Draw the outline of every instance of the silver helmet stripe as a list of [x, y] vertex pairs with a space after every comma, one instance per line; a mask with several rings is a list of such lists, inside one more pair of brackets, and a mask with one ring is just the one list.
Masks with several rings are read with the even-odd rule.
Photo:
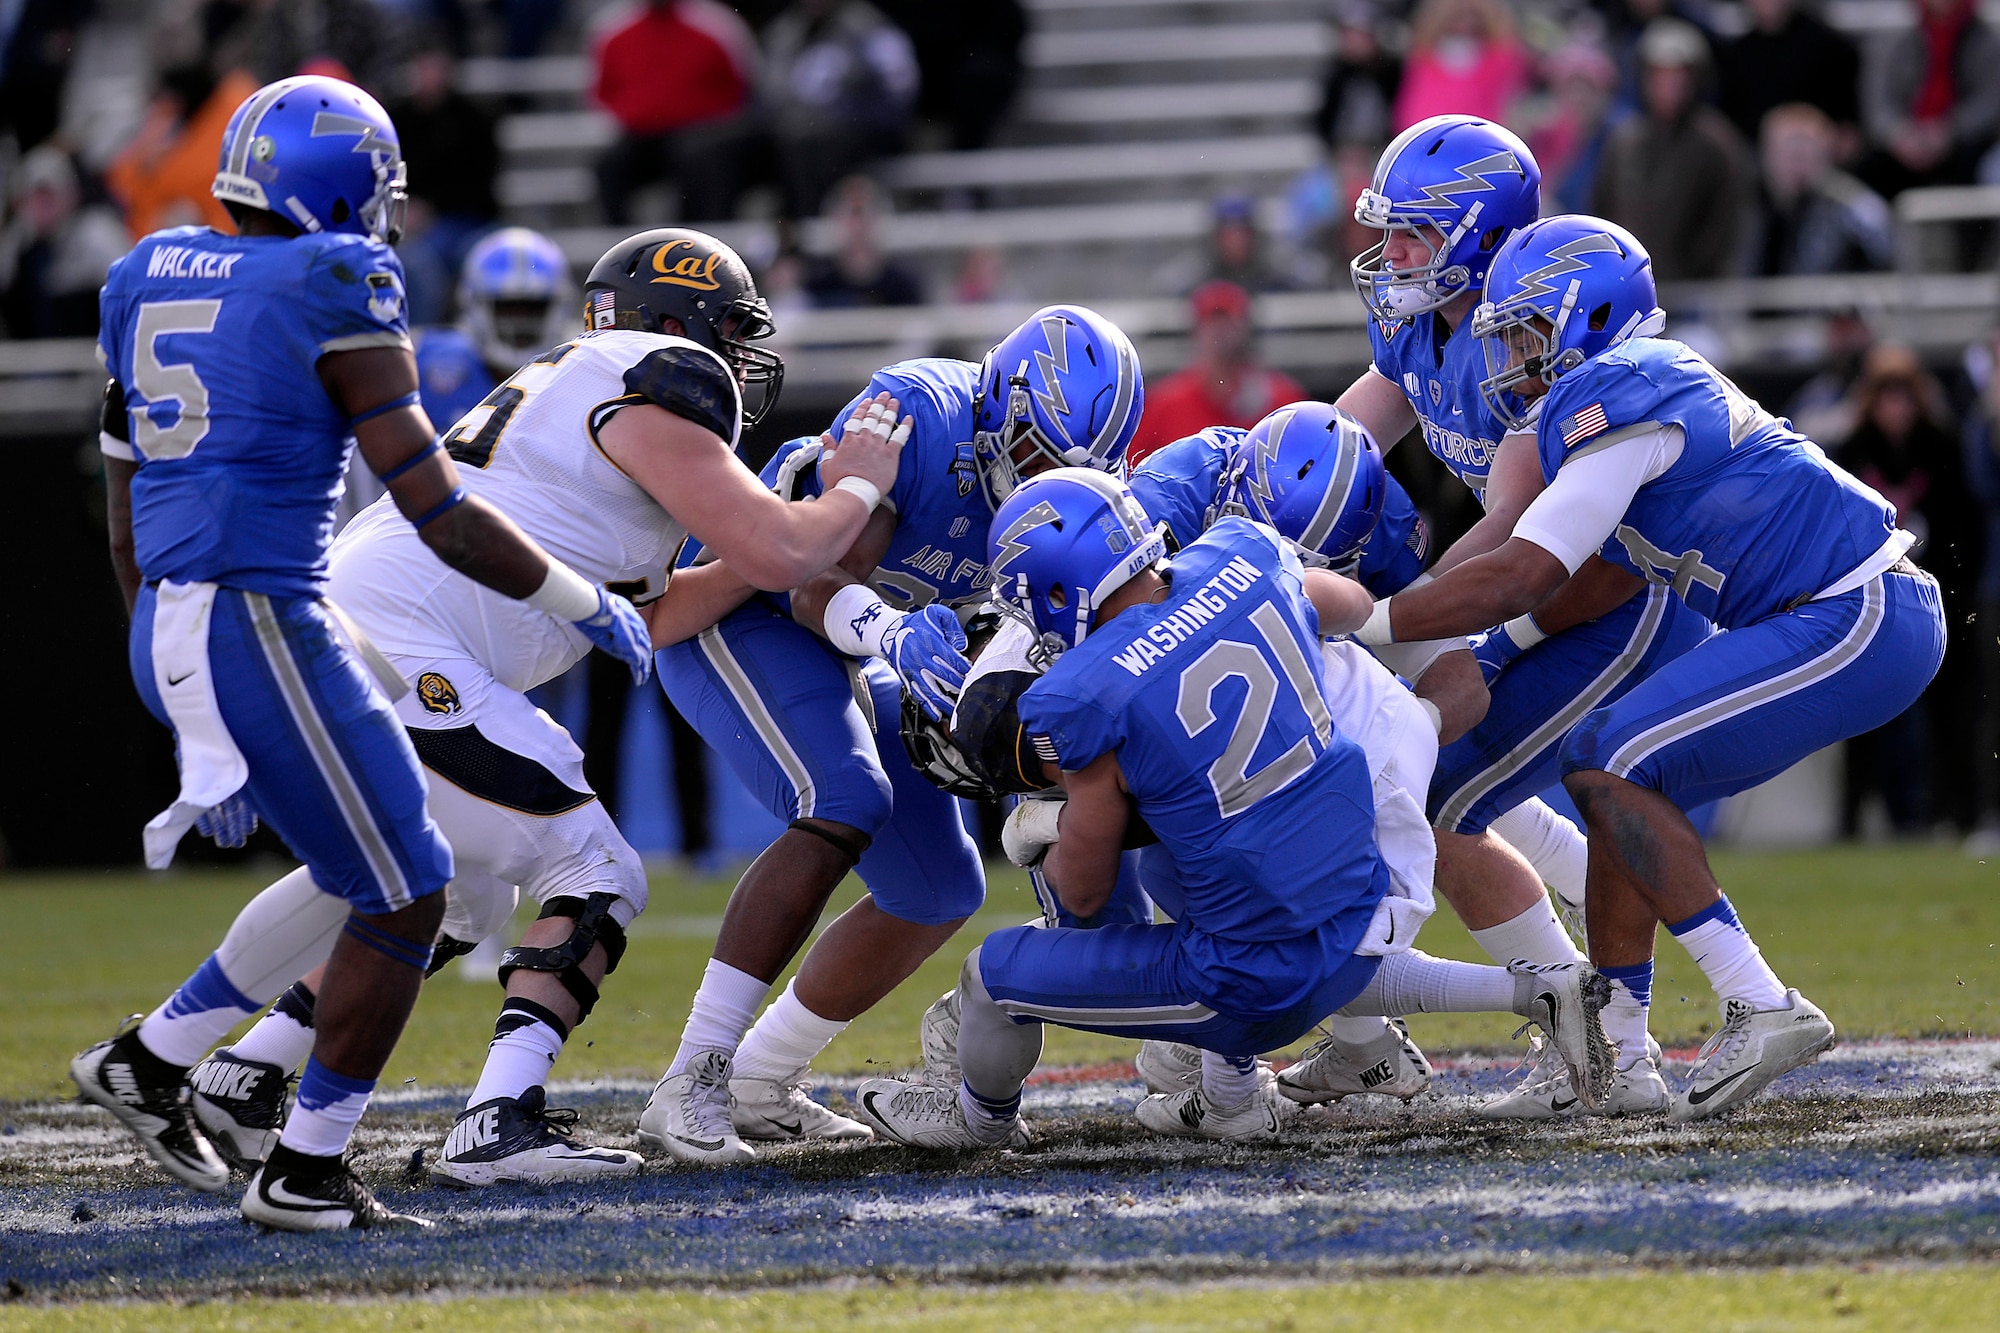
[[1333, 439], [1336, 456], [1336, 471], [1332, 481], [1323, 492], [1320, 504], [1300, 539], [1300, 545], [1322, 555], [1321, 547], [1330, 535], [1344, 511], [1357, 478], [1360, 449], [1348, 447], [1348, 429], [1336, 419]]
[[245, 173], [252, 145], [259, 134], [262, 120], [274, 104], [293, 91], [292, 80], [283, 80], [259, 91], [246, 108], [238, 124], [236, 135], [229, 143], [226, 170], [228, 174], [241, 175]]
[[1139, 374], [1135, 350], [1128, 339], [1122, 337], [1117, 340], [1117, 380], [1114, 400], [1106, 419], [1106, 425], [1090, 443], [1090, 452], [1093, 459], [1103, 460], [1110, 445], [1125, 429], [1131, 417], [1137, 392]]

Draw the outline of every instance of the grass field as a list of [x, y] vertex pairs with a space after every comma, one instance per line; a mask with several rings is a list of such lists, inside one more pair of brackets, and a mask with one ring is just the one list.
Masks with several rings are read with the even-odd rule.
[[[1718, 872], [1781, 974], [1819, 1001], [1841, 1026], [1843, 1047], [1733, 1117], [1692, 1127], [1634, 1120], [1482, 1125], [1466, 1113], [1506, 1078], [1511, 1019], [1419, 1018], [1412, 1030], [1440, 1062], [1431, 1092], [1411, 1105], [1365, 1097], [1306, 1115], [1275, 1149], [1161, 1140], [1135, 1127], [1128, 1043], [1051, 1030], [1046, 1065], [1103, 1067], [1029, 1089], [1030, 1150], [965, 1158], [880, 1147], [783, 1147], [731, 1172], [653, 1164], [629, 1182], [454, 1193], [426, 1182], [414, 1166], [439, 1140], [484, 1051], [498, 991], [446, 973], [431, 984], [357, 1142], [360, 1169], [390, 1200], [441, 1222], [423, 1235], [261, 1236], [237, 1222], [232, 1196], [196, 1196], [162, 1181], [101, 1112], [66, 1106], [68, 1056], [163, 997], [204, 955], [266, 875], [20, 876], [0, 880], [14, 947], [0, 990], [0, 1329], [767, 1329], [809, 1327], [1432, 1329], [1474, 1313], [1479, 1328], [1992, 1328], [2000, 1290], [2000, 951], [2000, 871], [1943, 849], [1902, 847], [1717, 857]], [[557, 1070], [589, 1136], [629, 1145], [633, 1115], [677, 1035], [730, 885], [661, 876], [624, 965]], [[859, 1076], [916, 1063], [915, 1020], [977, 937], [1032, 913], [1026, 886], [1002, 867], [988, 908], [951, 946], [816, 1062], [837, 1105]], [[1711, 997], [1678, 945], [1662, 939], [1654, 1030], [1669, 1047], [1693, 1045], [1715, 1019]], [[1426, 928], [1423, 946], [1444, 956], [1476, 956], [1448, 913]]]
[[1120, 1284], [1025, 1284], [1006, 1288], [869, 1284], [753, 1292], [667, 1292], [456, 1299], [205, 1303], [175, 1307], [150, 1303], [0, 1310], [0, 1329], [34, 1333], [230, 1333], [253, 1330], [365, 1333], [420, 1329], [428, 1333], [708, 1332], [791, 1333], [800, 1329], [865, 1329], [877, 1333], [943, 1328], [1010, 1333], [1067, 1333], [1080, 1327], [1141, 1328], [1169, 1333], [1203, 1330], [1435, 1330], [1472, 1318], [1483, 1333], [1546, 1333], [1566, 1329], [1822, 1330], [1987, 1329], [2000, 1294], [2000, 1266], [1868, 1267], [1732, 1273], [1634, 1273], [1589, 1277], [1468, 1276], [1306, 1284], [1237, 1282], [1160, 1288]]
[[[1716, 857], [1721, 879], [1779, 974], [1825, 1007], [1845, 1036], [1997, 1035], [2000, 1026], [2000, 868], [1933, 847], [1884, 847]], [[67, 1097], [66, 1063], [74, 1052], [108, 1034], [125, 1014], [152, 1008], [203, 959], [244, 901], [272, 875], [120, 874], [0, 877], [0, 900], [15, 948], [0, 983], [0, 1101]], [[557, 1069], [565, 1080], [656, 1077], [672, 1050], [731, 886], [728, 881], [659, 877], [626, 959]], [[987, 932], [1031, 917], [1034, 902], [1020, 873], [996, 865], [987, 907], [908, 983], [844, 1034], [815, 1065], [824, 1074], [850, 1074], [915, 1064], [917, 1016], [954, 981], [962, 955]], [[469, 984], [448, 970], [429, 985], [383, 1085], [463, 1086], [477, 1074], [499, 998], [491, 984]], [[1695, 1044], [1716, 1020], [1713, 998], [1685, 954], [1663, 932], [1654, 995], [1654, 1033], [1667, 1046]], [[1504, 1049], [1513, 1019], [1476, 1016], [1418, 1018], [1411, 1028], [1426, 1049]], [[1130, 1055], [1130, 1043], [1050, 1029], [1046, 1060], [1052, 1064], [1087, 1063]], [[1441, 957], [1481, 957], [1446, 908], [1425, 929], [1420, 945]], [[851, 880], [836, 899], [836, 911], [860, 893]]]

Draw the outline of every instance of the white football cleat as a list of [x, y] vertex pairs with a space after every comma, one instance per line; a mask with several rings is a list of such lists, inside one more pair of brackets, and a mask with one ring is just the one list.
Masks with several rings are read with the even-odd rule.
[[873, 1132], [866, 1124], [837, 1114], [807, 1096], [811, 1083], [803, 1066], [784, 1079], [731, 1078], [730, 1085], [730, 1119], [737, 1134], [743, 1139], [780, 1142], [808, 1140], [852, 1141], [873, 1139]]
[[1490, 1120], [1545, 1120], [1578, 1115], [1644, 1115], [1665, 1113], [1670, 1099], [1659, 1067], [1660, 1047], [1648, 1037], [1648, 1054], [1614, 1072], [1605, 1106], [1595, 1111], [1584, 1107], [1574, 1091], [1567, 1069], [1549, 1044], [1534, 1038], [1526, 1077], [1517, 1086], [1472, 1108], [1475, 1118]]
[[920, 1023], [920, 1038], [924, 1063], [923, 1078], [934, 1085], [956, 1090], [962, 1078], [957, 1052], [957, 1043], [960, 1024], [957, 989], [953, 987], [927, 1008]]
[[1330, 1034], [1307, 1048], [1298, 1062], [1276, 1075], [1277, 1090], [1291, 1101], [1311, 1105], [1360, 1094], [1383, 1094], [1407, 1101], [1426, 1091], [1432, 1074], [1431, 1066], [1400, 1020], [1390, 1020], [1384, 1033], [1362, 1044], [1345, 1043]]
[[285, 1119], [289, 1074], [275, 1064], [238, 1059], [229, 1047], [220, 1048], [189, 1070], [190, 1106], [195, 1118], [224, 1160], [236, 1168], [253, 1173], [277, 1142]]
[[1673, 1098], [1672, 1117], [1678, 1122], [1713, 1116], [1749, 1100], [1782, 1074], [1810, 1063], [1834, 1044], [1835, 1029], [1825, 1014], [1793, 988], [1787, 990], [1785, 1007], [1757, 1011], [1746, 1001], [1732, 997], [1722, 1004], [1723, 1024], [1701, 1047], [1688, 1089]]
[[1281, 1136], [1283, 1128], [1279, 1107], [1288, 1105], [1267, 1086], [1262, 1086], [1238, 1107], [1217, 1108], [1199, 1086], [1182, 1091], [1148, 1096], [1136, 1108], [1135, 1117], [1148, 1129], [1161, 1134], [1234, 1142], [1273, 1142]]
[[892, 1079], [872, 1079], [861, 1084], [856, 1099], [861, 1115], [879, 1134], [892, 1142], [920, 1148], [975, 1150], [1025, 1146], [1027, 1137], [1018, 1117], [1005, 1126], [995, 1126], [993, 1138], [976, 1133], [968, 1124], [960, 1107], [957, 1087], [944, 1088], [929, 1082], [909, 1082]]
[[642, 1145], [665, 1151], [679, 1161], [708, 1165], [730, 1165], [752, 1161], [756, 1153], [737, 1136], [731, 1120], [729, 1087], [732, 1055], [723, 1049], [704, 1050], [679, 1074], [662, 1078], [639, 1117], [637, 1136]]
[[1529, 1022], [1540, 1028], [1570, 1074], [1575, 1091], [1584, 1108], [1595, 1110], [1605, 1106], [1616, 1064], [1615, 1052], [1604, 1033], [1599, 1015], [1610, 997], [1611, 983], [1586, 962], [1534, 963], [1517, 959], [1508, 965], [1508, 972], [1531, 983], [1527, 1003]]
[[[1135, 1059], [1135, 1068], [1150, 1093], [1161, 1094], [1178, 1092], [1198, 1085], [1201, 1071], [1201, 1050], [1184, 1042], [1144, 1041]], [[1258, 1059], [1257, 1067], [1260, 1086], [1267, 1087], [1278, 1077], [1269, 1061]]]
[[576, 1143], [570, 1141], [578, 1114], [572, 1110], [547, 1108], [545, 1089], [535, 1085], [516, 1098], [497, 1098], [461, 1111], [443, 1147], [429, 1169], [432, 1177], [441, 1183], [464, 1186], [482, 1186], [504, 1182], [550, 1183], [636, 1175], [644, 1161], [636, 1152]]

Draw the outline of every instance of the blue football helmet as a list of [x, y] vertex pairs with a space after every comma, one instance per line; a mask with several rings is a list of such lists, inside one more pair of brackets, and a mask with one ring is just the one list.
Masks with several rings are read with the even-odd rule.
[[299, 76], [267, 84], [239, 105], [225, 129], [212, 195], [223, 202], [275, 213], [307, 231], [365, 234], [393, 245], [403, 232], [406, 174], [396, 130], [380, 103], [357, 86], [329, 76]]
[[[1508, 234], [1539, 217], [1541, 169], [1520, 137], [1500, 125], [1470, 115], [1454, 114], [1428, 118], [1405, 130], [1381, 154], [1370, 186], [1356, 199], [1355, 221], [1383, 231], [1386, 238], [1351, 261], [1351, 277], [1366, 306], [1379, 319], [1396, 320], [1436, 309], [1484, 285], [1491, 262]], [[1388, 233], [1409, 230], [1435, 248], [1429, 262], [1407, 269], [1392, 268], [1384, 256]], [[1424, 234], [1420, 228], [1433, 228], [1441, 240]]]
[[1656, 335], [1665, 325], [1665, 312], [1658, 307], [1649, 253], [1628, 231], [1608, 221], [1583, 215], [1563, 215], [1530, 224], [1506, 241], [1491, 266], [1484, 300], [1474, 312], [1470, 331], [1483, 342], [1488, 374], [1479, 387], [1484, 400], [1510, 431], [1526, 427], [1533, 405], [1516, 387], [1534, 378], [1545, 385], [1631, 337]]
[[1036, 632], [1042, 662], [1083, 641], [1102, 602], [1132, 577], [1166, 557], [1164, 529], [1152, 526], [1128, 487], [1119, 478], [1094, 468], [1060, 467], [1025, 480], [998, 506], [987, 536], [992, 598], [1002, 612], [1029, 625]]
[[1386, 497], [1386, 473], [1380, 448], [1368, 430], [1353, 417], [1324, 402], [1302, 401], [1278, 409], [1261, 420], [1234, 447], [1219, 490], [1218, 513], [1243, 516], [1269, 525], [1290, 542], [1304, 565], [1350, 572], [1359, 561], [1361, 550], [1379, 521]]
[[556, 244], [538, 232], [523, 227], [507, 227], [489, 234], [471, 248], [462, 266], [458, 294], [462, 325], [491, 371], [500, 378], [510, 376], [533, 356], [581, 332], [567, 260]]
[[[1027, 476], [1046, 467], [1080, 466], [1115, 472], [1140, 421], [1144, 403], [1143, 381], [1136, 352], [1130, 340], [1111, 322], [1083, 307], [1057, 304], [1040, 310], [988, 352], [981, 369], [974, 425], [974, 458], [990, 504], [997, 508]], [[1030, 446], [1026, 456], [1015, 457], [1023, 444]]]

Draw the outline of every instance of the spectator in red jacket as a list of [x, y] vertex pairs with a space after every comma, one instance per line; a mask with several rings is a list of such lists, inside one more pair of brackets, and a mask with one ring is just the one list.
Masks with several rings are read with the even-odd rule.
[[1259, 364], [1254, 353], [1250, 298], [1243, 288], [1227, 281], [1213, 280], [1197, 288], [1191, 297], [1193, 358], [1184, 369], [1148, 387], [1143, 418], [1126, 455], [1127, 467], [1138, 465], [1151, 452], [1211, 425], [1251, 426], [1278, 406], [1305, 398], [1305, 390], [1287, 375]]
[[619, 123], [620, 136], [597, 165], [600, 198], [607, 224], [630, 224], [630, 198], [636, 187], [670, 177], [678, 188], [684, 222], [732, 217], [744, 180], [744, 164], [753, 138], [748, 107], [757, 55], [755, 36], [734, 12], [716, 0], [651, 0], [631, 21], [607, 32], [595, 43], [593, 96]]

